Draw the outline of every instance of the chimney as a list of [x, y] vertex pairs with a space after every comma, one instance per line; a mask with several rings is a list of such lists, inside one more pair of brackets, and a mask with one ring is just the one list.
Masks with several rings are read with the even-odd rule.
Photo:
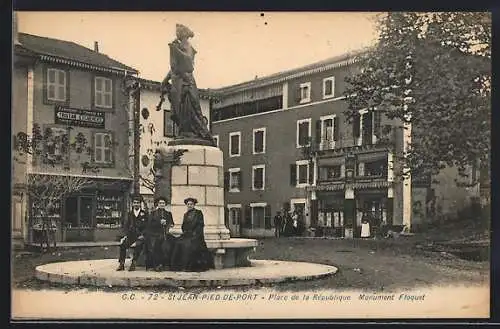
[[19, 42], [18, 33], [18, 27], [17, 12], [13, 12], [13, 33], [12, 38], [14, 45], [20, 45], [21, 43]]
[[98, 53], [99, 51], [99, 46], [98, 41], [95, 41], [94, 44], [94, 51]]

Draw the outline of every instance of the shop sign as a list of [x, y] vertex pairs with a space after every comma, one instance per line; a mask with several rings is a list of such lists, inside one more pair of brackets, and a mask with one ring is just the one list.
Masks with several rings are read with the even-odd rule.
[[61, 124], [81, 127], [94, 128], [105, 128], [105, 113], [101, 111], [87, 110], [78, 109], [60, 106], [55, 106], [55, 124]]

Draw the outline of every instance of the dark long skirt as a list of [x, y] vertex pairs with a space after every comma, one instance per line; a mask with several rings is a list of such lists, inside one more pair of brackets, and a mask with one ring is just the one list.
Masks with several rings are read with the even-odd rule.
[[146, 255], [146, 269], [152, 268], [152, 269], [156, 268], [160, 266], [164, 268], [169, 267], [170, 261], [171, 256], [175, 242], [175, 237], [170, 234], [166, 234], [165, 236], [151, 236], [146, 239], [147, 252]]
[[176, 240], [171, 259], [171, 270], [178, 271], [192, 271], [199, 272], [208, 270], [214, 267], [214, 261], [212, 253], [208, 249], [204, 240], [193, 237], [181, 236]]

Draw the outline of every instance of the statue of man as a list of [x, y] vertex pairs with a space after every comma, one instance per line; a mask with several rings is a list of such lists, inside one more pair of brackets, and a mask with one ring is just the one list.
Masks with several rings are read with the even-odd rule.
[[[187, 27], [181, 24], [176, 24], [176, 34], [177, 38], [169, 44], [170, 50], [170, 70], [162, 83], [162, 91], [166, 93], [171, 104], [172, 112], [171, 118], [179, 129], [179, 137], [184, 138], [192, 138], [205, 140], [213, 142], [213, 138], [203, 118], [199, 98], [198, 89], [193, 75], [194, 67], [194, 59], [197, 52], [189, 42], [189, 38], [194, 37], [194, 33]], [[160, 101], [159, 107], [162, 107]]]

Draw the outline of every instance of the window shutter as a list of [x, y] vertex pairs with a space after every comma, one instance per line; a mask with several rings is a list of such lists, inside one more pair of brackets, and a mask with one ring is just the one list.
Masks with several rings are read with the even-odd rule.
[[373, 111], [370, 111], [364, 115], [363, 120], [363, 135], [364, 135], [363, 139], [367, 141], [367, 144], [371, 144], [373, 131]]
[[226, 227], [227, 228], [228, 228], [230, 223], [229, 222], [229, 209], [226, 207], [224, 207], [224, 223]]
[[113, 138], [114, 136], [111, 134], [109, 134], [109, 162], [114, 163], [114, 144], [115, 142]]
[[375, 111], [374, 114], [374, 135], [378, 137], [377, 138], [381, 137], [381, 112], [379, 111]]
[[334, 141], [339, 141], [340, 132], [339, 129], [339, 119], [336, 117], [334, 117], [333, 121], [334, 131], [334, 135], [333, 137]]
[[271, 221], [272, 215], [271, 211], [271, 207], [268, 203], [265, 208], [265, 227], [266, 229], [270, 229], [272, 228]]
[[238, 175], [239, 189], [241, 190], [243, 188], [242, 181], [242, 176], [243, 176], [241, 171], [240, 171], [236, 174]]
[[313, 184], [314, 178], [314, 171], [312, 167], [311, 166], [311, 161], [308, 165], [308, 171], [309, 175], [308, 180], [309, 184]]
[[245, 227], [247, 228], [251, 228], [252, 226], [252, 208], [248, 205], [246, 206], [245, 207]]
[[357, 113], [354, 115], [353, 126], [353, 134], [354, 138], [358, 138], [360, 135], [360, 131], [361, 117], [359, 113]]
[[315, 141], [318, 145], [321, 141], [321, 126], [322, 122], [321, 120], [317, 120], [316, 122], [315, 129]]
[[295, 164], [291, 164], [290, 167], [290, 185], [295, 186], [296, 186], [297, 180], [297, 165]]
[[224, 173], [224, 188], [225, 190], [229, 190], [229, 177], [230, 173], [227, 171], [225, 172]]

